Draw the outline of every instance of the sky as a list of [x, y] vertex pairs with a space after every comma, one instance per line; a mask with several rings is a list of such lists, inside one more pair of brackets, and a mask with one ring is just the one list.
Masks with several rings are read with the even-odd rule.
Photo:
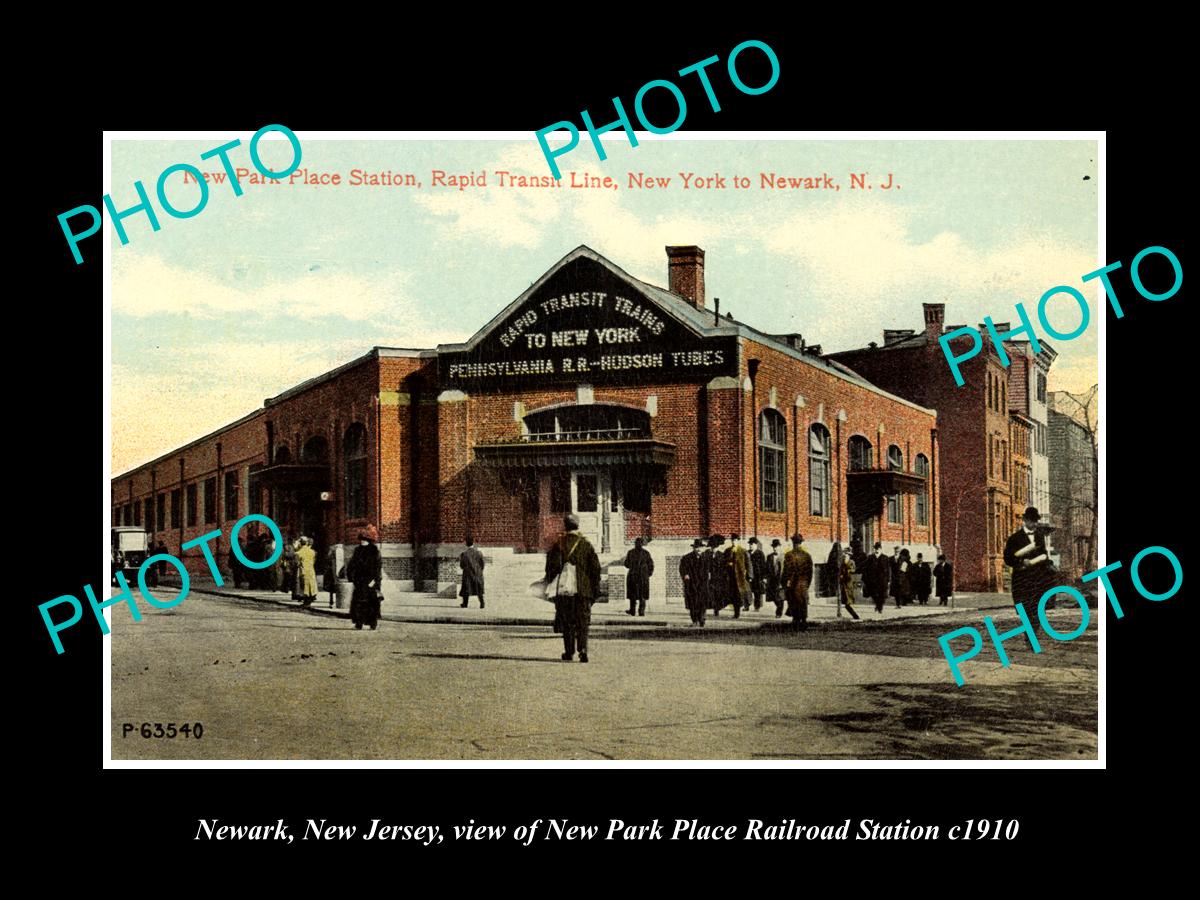
[[[1098, 293], [1079, 278], [1098, 267], [1096, 146], [1094, 141], [910, 141], [684, 140], [606, 140], [607, 160], [599, 162], [585, 134], [580, 147], [558, 158], [564, 187], [500, 186], [498, 172], [549, 177], [537, 140], [317, 141], [300, 133], [303, 170], [341, 174], [342, 184], [243, 183], [240, 198], [225, 184], [210, 184], [207, 205], [191, 219], [170, 218], [154, 199], [161, 230], [154, 232], [143, 214], [126, 217], [127, 245], [105, 224], [112, 246], [112, 471], [119, 474], [261, 407], [264, 400], [379, 346], [426, 348], [467, 339], [572, 249], [584, 243], [639, 279], [667, 286], [666, 245], [698, 245], [705, 250], [706, 293], [737, 318], [766, 333], [799, 332], [829, 353], [881, 340], [883, 328], [922, 328], [922, 302], [945, 302], [947, 324], [1017, 321], [1014, 304], [1022, 301], [1033, 318], [1042, 293], [1060, 283], [1081, 289], [1092, 303], [1092, 325], [1073, 342], [1050, 341], [1060, 354], [1050, 374], [1049, 389], [1082, 392], [1097, 382]], [[198, 158], [232, 136], [216, 135], [208, 140], [113, 141], [111, 192], [118, 211], [137, 203], [133, 182], [140, 179], [152, 197], [160, 171], [181, 161], [221, 173], [220, 160]], [[353, 170], [412, 174], [419, 186], [350, 185]], [[195, 206], [201, 189], [176, 173], [166, 183], [167, 198], [180, 210]], [[282, 139], [259, 144], [262, 162], [278, 172], [292, 160], [289, 145]], [[763, 188], [763, 173], [836, 184], [838, 188]], [[1073, 331], [1080, 313], [1066, 301], [1049, 312], [1058, 331]], [[611, 177], [617, 188], [572, 188], [572, 180]], [[229, 154], [231, 165], [253, 170], [245, 141]], [[670, 181], [649, 189], [631, 186], [631, 173]], [[452, 186], [449, 175], [482, 176], [487, 186]], [[870, 190], [851, 188], [850, 173], [866, 173]]]

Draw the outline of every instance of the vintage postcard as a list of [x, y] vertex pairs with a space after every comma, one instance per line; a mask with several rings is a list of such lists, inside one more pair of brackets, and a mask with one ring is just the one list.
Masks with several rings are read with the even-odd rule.
[[[1098, 567], [1098, 284], [1081, 279], [1103, 265], [1098, 190], [1102, 136], [816, 140], [788, 136], [607, 138], [603, 163], [583, 141], [554, 178], [533, 135], [284, 136], [210, 154], [233, 137], [114, 136], [110, 143], [112, 200], [124, 210], [170, 166], [187, 162], [149, 196], [160, 221], [136, 211], [120, 219], [128, 243], [110, 234], [112, 596], [127, 584], [143, 618], [111, 606], [111, 764], [145, 761], [740, 761], [1099, 760], [1096, 593], [1045, 605], [1040, 618], [1068, 640], [1054, 639], [1039, 625], [1038, 597]], [[1091, 325], [1072, 336], [1082, 312], [1068, 294], [1038, 303], [1056, 285], [1072, 285], [1092, 302]], [[1033, 625], [995, 645], [983, 618], [1004, 634], [1022, 626], [1013, 601], [1023, 601]]]

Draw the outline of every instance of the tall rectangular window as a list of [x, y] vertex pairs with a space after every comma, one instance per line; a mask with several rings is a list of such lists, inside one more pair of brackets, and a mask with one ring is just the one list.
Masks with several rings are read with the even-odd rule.
[[237, 518], [238, 502], [238, 474], [234, 471], [227, 471], [224, 476], [225, 482], [224, 488], [225, 498], [225, 502], [224, 517], [226, 521], [232, 520]]
[[133, 507], [134, 525], [138, 526], [142, 525], [142, 512], [143, 504], [140, 502], [134, 502]]
[[171, 491], [171, 507], [170, 511], [171, 519], [171, 528], [176, 529], [181, 527], [182, 518], [181, 513], [182, 513], [181, 490], [177, 488]]
[[926, 456], [920, 454], [916, 457], [915, 472], [926, 480], [921, 487], [920, 493], [916, 494], [915, 508], [916, 526], [928, 526], [928, 486], [929, 464]]
[[343, 437], [345, 488], [345, 513], [348, 518], [364, 518], [367, 514], [367, 447], [365, 427], [360, 423], [355, 423], [348, 427]]
[[599, 494], [598, 489], [598, 476], [593, 473], [576, 473], [577, 511], [588, 513], [597, 511]]
[[768, 408], [761, 413], [758, 445], [759, 457], [759, 500], [761, 510], [773, 512], [786, 512], [786, 455], [787, 425], [783, 415], [776, 410]]
[[559, 473], [551, 476], [550, 485], [550, 507], [552, 513], [566, 513], [571, 512], [570, 483], [570, 475], [565, 473]]
[[1046, 391], [1047, 383], [1045, 373], [1038, 372], [1037, 375], [1037, 399], [1041, 402], [1046, 402]]
[[[893, 524], [901, 524], [902, 507], [901, 498], [899, 492], [887, 496], [887, 507], [888, 523]], [[903, 471], [903, 455], [901, 449], [896, 445], [891, 445], [888, 449], [888, 467], [890, 471], [899, 472]]]
[[822, 424], [814, 424], [809, 431], [809, 462], [810, 508], [812, 516], [825, 517], [831, 516], [831, 448], [829, 432]]
[[198, 518], [197, 506], [198, 494], [197, 484], [191, 483], [186, 486], [186, 523], [188, 527], [193, 527], [197, 524]]
[[218, 522], [217, 503], [217, 481], [216, 477], [207, 478], [204, 484], [204, 507], [205, 513], [204, 520], [206, 524], [212, 524]]
[[166, 519], [166, 494], [160, 492], [156, 497], [156, 520], [157, 522], [156, 531], [165, 531], [167, 526]]

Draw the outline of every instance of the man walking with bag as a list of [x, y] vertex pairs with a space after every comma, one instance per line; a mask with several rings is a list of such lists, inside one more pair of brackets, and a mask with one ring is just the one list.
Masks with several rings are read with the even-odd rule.
[[600, 566], [597, 554], [588, 540], [579, 533], [579, 519], [574, 513], [564, 518], [564, 531], [547, 553], [545, 573], [548, 597], [554, 598], [556, 609], [556, 620], [561, 625], [564, 642], [563, 661], [571, 661], [578, 647], [580, 662], [588, 663], [588, 632], [590, 627], [591, 609], [599, 584]]

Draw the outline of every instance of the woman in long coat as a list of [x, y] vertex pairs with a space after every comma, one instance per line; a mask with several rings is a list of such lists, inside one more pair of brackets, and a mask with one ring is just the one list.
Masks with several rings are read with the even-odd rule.
[[376, 628], [380, 607], [378, 590], [382, 585], [382, 567], [381, 554], [377, 545], [378, 533], [373, 525], [369, 525], [359, 533], [360, 546], [356, 547], [346, 567], [347, 578], [354, 586], [351, 601], [351, 614], [356, 628], [361, 629], [364, 624], [369, 624], [372, 629]]
[[315, 567], [316, 553], [312, 545], [312, 539], [307, 537], [301, 537], [301, 547], [295, 553], [297, 570], [296, 581], [296, 594], [303, 604], [307, 606], [312, 604], [317, 594], [317, 581]]

